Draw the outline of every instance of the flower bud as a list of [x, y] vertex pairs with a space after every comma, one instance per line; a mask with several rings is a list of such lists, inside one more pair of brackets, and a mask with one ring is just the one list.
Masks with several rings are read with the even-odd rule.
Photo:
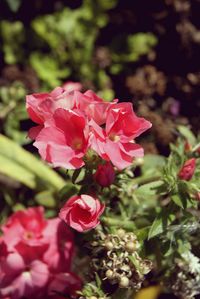
[[105, 274], [108, 279], [112, 279], [113, 277], [113, 271], [109, 269], [109, 270], [106, 271], [106, 274]]
[[125, 230], [120, 228], [119, 230], [118, 228], [117, 235], [121, 238], [123, 238], [126, 232], [125, 231]]
[[111, 185], [114, 181], [115, 177], [115, 172], [113, 166], [112, 167], [111, 163], [105, 163], [107, 164], [102, 164], [98, 165], [98, 167], [95, 174], [94, 173], [94, 178], [97, 183], [101, 186], [103, 187], [107, 187]]
[[127, 288], [129, 285], [129, 279], [126, 277], [124, 276], [120, 278], [119, 285], [120, 288]]
[[105, 246], [107, 250], [112, 250], [114, 247], [112, 242], [111, 241], [107, 241], [106, 243], [105, 241]]
[[133, 253], [136, 249], [136, 244], [133, 242], [130, 241], [126, 243], [125, 248], [129, 253]]
[[194, 158], [190, 158], [192, 159], [187, 160], [184, 164], [180, 170], [178, 174], [179, 179], [189, 181], [193, 176], [195, 171], [196, 165], [196, 159]]

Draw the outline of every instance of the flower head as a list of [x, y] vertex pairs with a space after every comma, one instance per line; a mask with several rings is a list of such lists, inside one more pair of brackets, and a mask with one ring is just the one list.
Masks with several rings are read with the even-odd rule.
[[99, 224], [99, 218], [102, 213], [103, 213], [104, 209], [104, 205], [101, 204], [98, 199], [88, 195], [83, 194], [79, 196], [74, 196], [69, 199], [60, 211], [59, 216], [62, 220], [63, 220], [70, 226], [80, 232], [89, 230], [95, 227]]
[[101, 186], [103, 187], [107, 187], [111, 185], [114, 181], [115, 177], [115, 172], [113, 167], [111, 163], [107, 162], [106, 164], [102, 164], [98, 165], [98, 167], [94, 175], [94, 178], [97, 183]]
[[196, 166], [196, 159], [194, 158], [190, 158], [192, 159], [187, 160], [184, 164], [180, 170], [178, 174], [179, 179], [188, 181], [191, 180], [194, 174]]

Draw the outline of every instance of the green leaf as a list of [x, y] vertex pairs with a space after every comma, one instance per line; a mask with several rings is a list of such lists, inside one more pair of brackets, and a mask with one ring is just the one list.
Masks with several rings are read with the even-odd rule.
[[142, 170], [142, 174], [149, 174], [153, 173], [155, 175], [160, 173], [166, 163], [166, 158], [160, 155], [159, 155], [148, 154], [144, 156], [144, 162], [141, 168]]
[[22, 183], [28, 187], [32, 189], [34, 189], [36, 188], [36, 184], [35, 175], [23, 167], [9, 159], [4, 156], [0, 154], [0, 173]]
[[196, 141], [196, 138], [192, 132], [188, 127], [184, 126], [180, 126], [182, 125], [178, 126], [178, 130], [181, 134], [182, 136], [186, 138], [186, 139], [192, 146], [195, 145]]
[[142, 198], [145, 197], [149, 196], [154, 197], [157, 193], [157, 188], [158, 188], [164, 183], [160, 180], [158, 181], [152, 182], [139, 186], [135, 191], [135, 195]]
[[148, 235], [148, 239], [150, 239], [160, 234], [164, 231], [163, 226], [163, 220], [161, 216], [159, 215], [160, 216], [156, 217], [151, 227]]
[[70, 182], [69, 182], [60, 190], [59, 195], [60, 199], [62, 200], [66, 200], [72, 196], [78, 193], [78, 190], [77, 186], [74, 185]]
[[54, 197], [52, 192], [48, 190], [47, 191], [43, 191], [38, 193], [37, 194], [35, 197], [36, 202], [41, 205], [48, 208], [54, 208], [56, 205], [55, 197]]
[[79, 176], [81, 172], [82, 168], [80, 168], [75, 170], [74, 171], [72, 176], [72, 180], [73, 184], [75, 184], [77, 179], [78, 179]]
[[175, 204], [183, 209], [186, 207], [185, 204], [185, 202], [183, 202], [181, 197], [178, 195], [176, 194], [171, 197], [171, 198]]
[[6, 0], [6, 1], [8, 5], [11, 10], [11, 11], [16, 12], [17, 12], [21, 4], [21, 0]]
[[41, 161], [28, 152], [22, 148], [17, 144], [8, 138], [0, 134], [0, 173], [1, 173], [16, 180], [33, 189], [37, 188], [38, 189], [43, 190], [47, 188], [49, 189], [60, 190], [64, 186], [65, 182], [56, 172], [51, 169]]
[[174, 221], [175, 217], [173, 214], [170, 214], [170, 211], [164, 210], [166, 211], [162, 211], [155, 219], [151, 227], [148, 235], [148, 239], [150, 239], [156, 236], [161, 234], [166, 231], [169, 225]]

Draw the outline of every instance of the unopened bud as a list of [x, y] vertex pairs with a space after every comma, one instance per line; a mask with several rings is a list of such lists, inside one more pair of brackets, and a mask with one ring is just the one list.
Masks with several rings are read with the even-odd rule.
[[112, 279], [113, 277], [113, 271], [109, 269], [109, 270], [106, 271], [106, 274], [105, 274], [108, 279]]
[[125, 244], [125, 248], [129, 253], [133, 253], [136, 249], [136, 245], [135, 242], [132, 242], [130, 241]]
[[121, 229], [118, 229], [117, 234], [120, 238], [124, 237], [125, 233], [126, 233], [125, 230]]
[[111, 241], [107, 241], [106, 243], [105, 241], [105, 246], [107, 250], [112, 250], [114, 247], [113, 243]]
[[129, 285], [129, 279], [126, 277], [124, 276], [120, 278], [119, 285], [120, 288], [127, 288]]
[[178, 174], [179, 179], [189, 181], [193, 176], [195, 171], [196, 165], [196, 159], [194, 158], [190, 158], [192, 159], [187, 160], [184, 164], [180, 170]]
[[111, 163], [107, 162], [106, 164], [102, 164], [98, 165], [98, 167], [94, 175], [94, 178], [97, 183], [101, 186], [104, 187], [108, 187], [114, 182], [115, 178], [115, 171]]

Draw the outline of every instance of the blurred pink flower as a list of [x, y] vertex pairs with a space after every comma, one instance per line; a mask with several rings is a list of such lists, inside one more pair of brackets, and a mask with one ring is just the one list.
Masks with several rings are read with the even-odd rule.
[[8, 254], [6, 258], [1, 262], [1, 270], [4, 274], [3, 278], [0, 281], [0, 296], [9, 296], [13, 299], [19, 299], [17, 298], [27, 297], [29, 298], [37, 293], [46, 286], [49, 278], [48, 266], [39, 260], [34, 260], [30, 262], [25, 261], [26, 257], [24, 255], [23, 257], [16, 252]]
[[48, 266], [51, 271], [56, 272], [64, 272], [67, 270], [65, 269], [70, 269], [74, 251], [74, 239], [72, 231], [65, 225], [65, 223], [58, 218], [53, 218], [55, 219], [50, 219], [48, 220], [48, 224], [45, 230], [44, 231], [44, 236], [47, 240], [51, 240], [48, 247], [43, 256], [43, 260]]
[[[31, 298], [51, 298], [49, 293], [54, 279], [63, 275], [69, 278], [65, 282], [70, 294], [76, 290], [80, 285], [80, 279], [71, 272], [71, 265], [74, 249], [73, 234], [59, 218], [55, 218], [47, 220], [44, 217], [44, 211], [42, 207], [34, 207], [23, 211], [19, 211], [10, 216], [5, 224], [1, 228], [3, 233], [0, 239], [0, 298], [4, 299], [8, 296], [10, 299]], [[54, 283], [55, 291], [59, 292], [64, 289], [59, 286], [61, 285]]]

